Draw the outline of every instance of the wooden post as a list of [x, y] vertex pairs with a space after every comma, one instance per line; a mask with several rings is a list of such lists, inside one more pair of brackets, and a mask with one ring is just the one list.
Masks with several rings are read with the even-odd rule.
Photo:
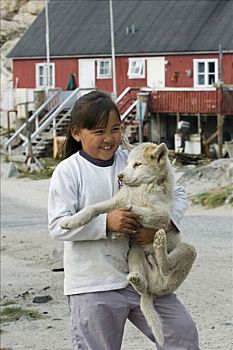
[[178, 111], [176, 114], [176, 122], [178, 126], [178, 122], [180, 121], [180, 113]]
[[10, 138], [10, 111], [7, 111], [7, 126], [8, 138]]
[[62, 159], [62, 154], [63, 146], [65, 142], [66, 138], [65, 136], [57, 136], [53, 138], [53, 158], [58, 160], [61, 159]]
[[197, 115], [197, 120], [198, 130], [198, 134], [201, 134], [202, 133], [201, 124], [201, 115], [199, 112]]
[[221, 158], [222, 158], [222, 152], [223, 136], [223, 118], [225, 117], [220, 114], [218, 114], [217, 117], [217, 123], [218, 139], [218, 157]]
[[158, 131], [157, 129], [159, 142], [160, 144], [161, 134], [161, 127], [160, 114], [158, 113], [156, 113], [157, 119], [157, 127]]

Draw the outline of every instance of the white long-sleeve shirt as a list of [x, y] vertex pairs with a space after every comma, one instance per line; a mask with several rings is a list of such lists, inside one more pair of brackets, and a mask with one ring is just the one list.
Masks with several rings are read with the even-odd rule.
[[[49, 229], [51, 236], [55, 239], [64, 241], [64, 270], [65, 274], [64, 285], [64, 291], [65, 295], [75, 294], [124, 288], [128, 284], [127, 280], [128, 266], [127, 262], [128, 246], [128, 240], [127, 236], [117, 240], [112, 240], [107, 237], [106, 224], [106, 214], [101, 214], [82, 227], [77, 229], [65, 230], [61, 228], [59, 223], [66, 217], [74, 214], [86, 206], [109, 199], [119, 190], [117, 176], [126, 165], [127, 155], [127, 151], [118, 150], [115, 154], [114, 161], [112, 164], [101, 163], [97, 165], [85, 158], [78, 152], [60, 163], [55, 170], [52, 177], [49, 192], [48, 211]], [[187, 206], [186, 196], [182, 187], [175, 188], [175, 201], [171, 218], [175, 225], [179, 228], [179, 222], [183, 216]]]

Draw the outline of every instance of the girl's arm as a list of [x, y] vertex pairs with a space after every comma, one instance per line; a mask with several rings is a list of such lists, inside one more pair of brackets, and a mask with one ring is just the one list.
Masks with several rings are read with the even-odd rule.
[[80, 228], [68, 230], [60, 228], [60, 222], [68, 216], [70, 216], [76, 213], [78, 209], [78, 177], [72, 174], [72, 169], [64, 167], [61, 162], [54, 172], [51, 181], [48, 202], [48, 225], [51, 236], [56, 240], [69, 241], [77, 241], [92, 240], [107, 239], [106, 228], [106, 214], [102, 214], [95, 218], [85, 225]]
[[188, 205], [187, 197], [184, 189], [183, 186], [177, 186], [174, 191], [174, 204], [171, 213], [171, 220], [173, 224], [178, 230], [179, 232], [180, 230], [180, 222], [183, 218]]

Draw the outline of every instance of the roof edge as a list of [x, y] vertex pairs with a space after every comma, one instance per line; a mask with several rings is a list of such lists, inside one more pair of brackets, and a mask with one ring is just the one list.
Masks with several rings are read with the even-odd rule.
[[[115, 54], [116, 57], [126, 57], [130, 56], [134, 57], [151, 56], [158, 56], [165, 55], [169, 56], [174, 55], [189, 55], [194, 54], [198, 55], [199, 54], [219, 54], [219, 53], [218, 49], [214, 51], [192, 51], [186, 52], [188, 51], [182, 52], [166, 52], [146, 53], [133, 53], [119, 54]], [[80, 55], [74, 55], [50, 56], [50, 59], [65, 58], [87, 58], [106, 57], [110, 57], [111, 53], [107, 54], [100, 54]], [[13, 57], [7, 56], [8, 58], [15, 59], [33, 59], [31, 60], [40, 59], [46, 59], [46, 56], [25, 57], [11, 56]], [[222, 54], [233, 53], [233, 50], [222, 50]]]

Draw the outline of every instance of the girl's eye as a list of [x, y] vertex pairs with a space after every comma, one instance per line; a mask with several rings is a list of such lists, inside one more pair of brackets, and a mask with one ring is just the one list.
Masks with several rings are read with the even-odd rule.
[[119, 132], [121, 129], [121, 127], [119, 126], [115, 127], [114, 127], [112, 131], [115, 132]]
[[135, 165], [133, 166], [134, 168], [139, 166], [143, 164], [139, 162], [137, 162], [133, 164]]
[[102, 134], [103, 132], [103, 130], [97, 130], [92, 133], [96, 134]]

